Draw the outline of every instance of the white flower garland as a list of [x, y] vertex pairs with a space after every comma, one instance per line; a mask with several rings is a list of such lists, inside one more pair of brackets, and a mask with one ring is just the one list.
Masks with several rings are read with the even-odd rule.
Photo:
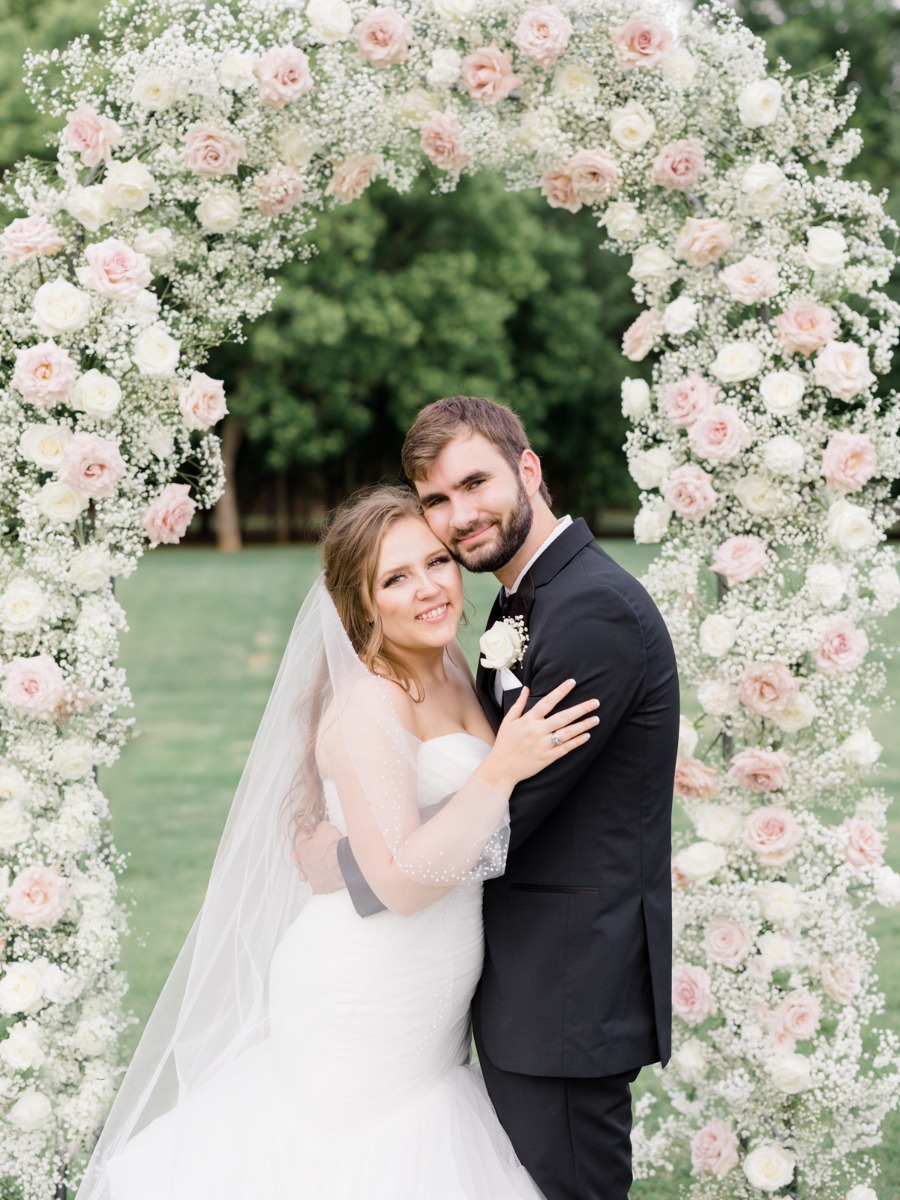
[[0, 644], [3, 739], [0, 777], [0, 1186], [23, 1200], [47, 1200], [89, 1147], [112, 1095], [125, 984], [115, 967], [124, 920], [114, 898], [119, 867], [93, 768], [113, 763], [130, 728], [128, 688], [115, 660], [123, 619], [110, 580], [129, 573], [147, 547], [180, 539], [196, 506], [212, 505], [222, 487], [218, 441], [208, 432], [225, 411], [224, 388], [201, 371], [207, 350], [271, 306], [277, 267], [307, 250], [317, 211], [354, 200], [378, 177], [402, 191], [426, 168], [440, 190], [453, 190], [460, 174], [489, 169], [571, 211], [592, 207], [647, 307], [623, 338], [627, 358], [657, 354], [652, 383], [626, 381], [622, 409], [633, 422], [625, 453], [644, 496], [635, 538], [666, 543], [647, 579], [675, 638], [683, 680], [697, 691], [700, 716], [685, 726], [677, 786], [697, 833], [676, 853], [676, 1054], [661, 1080], [672, 1104], [655, 1126], [643, 1107], [635, 1138], [639, 1174], [691, 1158], [695, 1200], [749, 1200], [764, 1194], [834, 1200], [871, 1193], [872, 1163], [849, 1155], [877, 1143], [883, 1117], [898, 1100], [898, 1039], [871, 1027], [881, 1008], [865, 916], [872, 903], [900, 903], [900, 879], [883, 864], [886, 796], [864, 779], [881, 752], [868, 729], [868, 705], [884, 693], [884, 671], [873, 662], [877, 618], [900, 604], [900, 578], [884, 539], [900, 457], [897, 398], [877, 394], [898, 336], [900, 312], [882, 291], [895, 260], [883, 237], [896, 232], [870, 188], [841, 178], [860, 141], [845, 125], [852, 104], [836, 95], [847, 68], [795, 81], [783, 66], [770, 75], [761, 45], [721, 6], [680, 18], [662, 1], [399, 0], [389, 7], [345, 0], [248, 0], [235, 12], [186, 0], [112, 0], [97, 53], [84, 42], [29, 60], [28, 83], [41, 108], [65, 121], [55, 171], [26, 162], [6, 186], [7, 201], [27, 214], [0, 233], [0, 499]]

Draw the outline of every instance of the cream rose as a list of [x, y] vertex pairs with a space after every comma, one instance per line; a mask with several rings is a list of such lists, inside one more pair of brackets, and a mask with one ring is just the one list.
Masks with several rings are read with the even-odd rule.
[[722, 658], [733, 646], [737, 637], [737, 629], [733, 622], [723, 615], [715, 613], [706, 617], [699, 627], [699, 642], [700, 648], [703, 653], [715, 658]]
[[90, 300], [86, 293], [59, 276], [56, 280], [46, 282], [39, 287], [34, 298], [34, 323], [41, 333], [52, 336], [76, 332], [84, 327], [90, 317]]
[[95, 419], [107, 419], [113, 416], [119, 406], [122, 395], [121, 387], [113, 377], [106, 375], [95, 369], [91, 369], [78, 379], [72, 390], [71, 401], [73, 406]]
[[212, 233], [221, 234], [233, 231], [240, 222], [242, 214], [242, 203], [239, 194], [231, 188], [219, 188], [206, 193], [196, 208], [196, 218], [202, 227]]
[[[638, 247], [633, 254], [632, 263], [628, 272], [629, 276], [637, 282], [651, 282], [661, 280], [676, 269], [676, 262], [666, 251], [656, 244], [649, 243]], [[662, 323], [665, 327], [665, 315]]]
[[781, 84], [775, 79], [768, 79], [757, 81], [745, 87], [738, 96], [738, 112], [741, 123], [747, 128], [755, 129], [771, 125], [776, 119], [781, 107], [783, 89]]
[[849, 735], [842, 741], [840, 749], [842, 760], [850, 766], [864, 768], [873, 766], [878, 760], [884, 747], [876, 741], [869, 727], [862, 727]]
[[784, 201], [787, 180], [781, 168], [773, 161], [752, 164], [745, 169], [740, 180], [741, 189], [745, 197], [746, 208], [751, 215], [759, 217], [773, 216], [779, 209]]
[[720, 845], [733, 845], [739, 838], [743, 828], [743, 818], [740, 810], [733, 806], [725, 805], [704, 805], [695, 811], [693, 819], [697, 834], [705, 840]]
[[131, 92], [131, 98], [134, 103], [149, 112], [163, 112], [170, 108], [178, 96], [179, 89], [169, 74], [158, 70], [152, 70], [141, 73], [135, 80]]
[[558, 67], [554, 73], [552, 85], [552, 92], [556, 95], [573, 102], [592, 98], [599, 93], [599, 84], [596, 77], [587, 67], [580, 63], [570, 63]]
[[685, 335], [697, 327], [700, 309], [698, 303], [686, 294], [682, 294], [667, 305], [663, 311], [662, 324], [664, 332], [671, 336], [678, 337]]
[[105, 178], [102, 186], [113, 207], [133, 212], [141, 211], [149, 205], [152, 199], [158, 192], [159, 188], [152, 174], [140, 161], [136, 156], [125, 162], [114, 162], [107, 169]]
[[672, 1064], [680, 1076], [685, 1082], [696, 1086], [704, 1079], [708, 1072], [708, 1062], [703, 1045], [697, 1038], [690, 1037], [673, 1050], [672, 1059]]
[[779, 435], [766, 442], [763, 448], [763, 461], [766, 469], [775, 475], [795, 478], [799, 476], [805, 462], [805, 452], [803, 446], [795, 439], [787, 435]]
[[749, 474], [734, 483], [734, 494], [747, 512], [757, 516], [770, 516], [783, 510], [785, 503], [785, 497], [767, 477], [756, 474]]
[[796, 1095], [808, 1090], [812, 1086], [811, 1069], [809, 1059], [805, 1056], [794, 1053], [785, 1053], [773, 1058], [768, 1065], [768, 1073], [776, 1089], [787, 1095]]
[[68, 577], [74, 585], [83, 591], [95, 591], [108, 585], [112, 572], [112, 563], [108, 550], [96, 544], [90, 544], [81, 548], [72, 559], [68, 571]]
[[760, 898], [762, 913], [765, 919], [776, 925], [790, 925], [796, 920], [800, 913], [800, 904], [796, 888], [786, 882], [774, 881], [762, 885], [760, 889]]
[[722, 345], [709, 369], [722, 384], [731, 384], [745, 381], [756, 376], [763, 365], [764, 357], [758, 346], [748, 341], [736, 341]]
[[625, 106], [611, 110], [609, 117], [610, 137], [625, 152], [635, 152], [641, 150], [654, 135], [656, 131], [656, 125], [653, 116], [645, 106], [638, 101], [629, 101]]
[[645, 227], [645, 221], [635, 206], [628, 201], [615, 201], [607, 206], [603, 216], [602, 223], [605, 227], [609, 236], [614, 240], [629, 241], [640, 237]]
[[625, 377], [621, 385], [622, 415], [633, 421], [637, 421], [649, 413], [651, 409], [650, 388], [645, 379]]
[[673, 510], [657, 497], [652, 499], [645, 501], [635, 518], [634, 525], [634, 541], [639, 544], [656, 544], [662, 541], [668, 530]]
[[45, 1060], [45, 1054], [39, 1030], [33, 1022], [16, 1023], [9, 1028], [6, 1036], [0, 1043], [0, 1060], [15, 1071], [25, 1071], [39, 1068]]
[[84, 738], [73, 737], [60, 742], [52, 752], [50, 763], [52, 770], [66, 780], [74, 780], [83, 778], [90, 774], [95, 764], [92, 743]]
[[804, 395], [804, 380], [802, 376], [792, 371], [782, 370], [765, 374], [760, 381], [760, 394], [767, 411], [776, 416], [790, 416], [799, 411]]
[[496, 670], [512, 667], [522, 659], [525, 647], [525, 641], [521, 628], [509, 621], [498, 620], [480, 637], [479, 646], [482, 655], [480, 662], [483, 668]]
[[332, 175], [326, 188], [326, 194], [335, 196], [338, 203], [347, 204], [359, 198], [372, 182], [381, 166], [381, 157], [373, 154], [358, 154], [334, 164]]
[[774, 722], [779, 728], [786, 732], [796, 732], [809, 726], [818, 715], [818, 710], [814, 702], [806, 692], [799, 691], [795, 697], [789, 701], [781, 712], [775, 715]]
[[38, 507], [43, 516], [54, 523], [64, 524], [75, 522], [87, 506], [88, 501], [70, 486], [57, 480], [45, 482], [38, 494]]
[[47, 607], [47, 599], [45, 593], [33, 578], [24, 575], [13, 578], [0, 595], [0, 624], [5, 630], [14, 634], [33, 631], [39, 626]]
[[310, 32], [316, 41], [327, 44], [331, 44], [346, 40], [351, 34], [353, 27], [353, 13], [345, 0], [311, 0], [306, 8], [306, 16], [310, 24]]
[[853, 342], [841, 342], [831, 341], [817, 353], [813, 374], [816, 383], [825, 388], [833, 397], [843, 400], [850, 400], [876, 383], [876, 378], [870, 369], [868, 353], [864, 348]]
[[724, 868], [728, 855], [721, 845], [705, 841], [701, 841], [692, 844], [678, 853], [673, 860], [673, 874], [675, 879], [688, 883], [702, 883], [710, 881]]
[[855, 553], [869, 548], [875, 544], [878, 539], [878, 532], [866, 511], [842, 498], [830, 505], [827, 515], [827, 534], [829, 542], [844, 553]]
[[31, 1133], [43, 1128], [50, 1122], [53, 1112], [51, 1102], [47, 1096], [35, 1088], [27, 1087], [6, 1114], [7, 1121], [13, 1126], [26, 1133]]
[[838, 230], [824, 226], [813, 226], [807, 232], [806, 262], [811, 268], [824, 274], [832, 274], [844, 264], [847, 252], [847, 244], [844, 235]]
[[661, 488], [672, 469], [674, 460], [670, 450], [666, 447], [657, 446], [637, 453], [629, 458], [628, 465], [630, 473], [640, 489], [646, 491]]
[[43, 984], [44, 972], [38, 964], [33, 962], [14, 962], [6, 963], [3, 974], [0, 978], [0, 1011], [6, 1015], [35, 1012], [40, 1006], [43, 996]]
[[29, 822], [23, 807], [17, 799], [5, 799], [0, 801], [0, 850], [8, 851], [26, 839], [30, 832]]
[[111, 219], [113, 211], [112, 203], [102, 185], [91, 185], [86, 187], [75, 188], [66, 201], [65, 209], [73, 218], [91, 232], [96, 232]]
[[680, 715], [679, 723], [678, 756], [689, 758], [693, 756], [699, 741], [699, 735], [693, 723], [686, 716]]
[[170, 335], [163, 325], [154, 325], [142, 331], [135, 340], [133, 350], [133, 361], [142, 375], [159, 378], [171, 376], [177, 367], [180, 353], [180, 343]]
[[678, 235], [675, 244], [675, 254], [692, 266], [703, 266], [718, 260], [733, 244], [733, 235], [731, 227], [727, 221], [717, 218], [698, 218], [688, 217]]

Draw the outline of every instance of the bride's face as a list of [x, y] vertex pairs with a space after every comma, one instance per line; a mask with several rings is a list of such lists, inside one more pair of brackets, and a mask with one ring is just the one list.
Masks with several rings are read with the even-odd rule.
[[462, 612], [463, 592], [460, 570], [445, 547], [432, 532], [424, 519], [404, 518], [392, 525], [384, 534], [377, 562], [372, 598], [381, 618], [385, 640], [399, 649], [417, 651], [441, 648], [453, 641]]

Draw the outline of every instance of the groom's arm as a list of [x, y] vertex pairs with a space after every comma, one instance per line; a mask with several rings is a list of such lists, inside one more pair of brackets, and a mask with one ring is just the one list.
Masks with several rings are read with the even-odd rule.
[[369, 886], [353, 854], [348, 837], [344, 837], [337, 843], [337, 859], [342, 877], [356, 911], [363, 918], [385, 910], [386, 906], [381, 902]]

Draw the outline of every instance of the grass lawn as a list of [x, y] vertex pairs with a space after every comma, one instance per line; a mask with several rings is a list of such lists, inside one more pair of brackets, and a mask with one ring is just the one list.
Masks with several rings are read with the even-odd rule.
[[[134, 695], [139, 734], [125, 749], [119, 764], [103, 772], [100, 783], [111, 800], [115, 844], [130, 857], [123, 895], [132, 909], [132, 933], [124, 948], [123, 966], [130, 980], [130, 1003], [138, 1021], [131, 1040], [135, 1042], [200, 905], [222, 826], [297, 610], [318, 569], [316, 551], [306, 548], [251, 547], [234, 556], [223, 556], [210, 549], [160, 549], [147, 556], [134, 576], [120, 584], [118, 595], [129, 617], [130, 632], [124, 637], [122, 659]], [[874, 930], [881, 944], [880, 973], [888, 1004], [885, 1021], [900, 1033], [900, 922], [895, 913], [880, 913]], [[879, 1156], [883, 1171], [878, 1190], [880, 1200], [900, 1195], [900, 1114], [892, 1115]], [[891, 714], [877, 713], [872, 723], [875, 736], [885, 746], [883, 784], [900, 795], [900, 740], [894, 740]], [[493, 578], [472, 576], [466, 588], [479, 613], [462, 636], [472, 661], [495, 586]], [[605, 546], [623, 566], [640, 576], [653, 554], [651, 549], [616, 540]], [[659, 1179], [633, 1187], [632, 1200], [667, 1200], [677, 1194], [677, 1182]], [[889, 861], [900, 870], [900, 812], [892, 817]], [[889, 664], [891, 695], [900, 697], [900, 659]], [[894, 644], [900, 644], [900, 613], [894, 613], [887, 628]]]

